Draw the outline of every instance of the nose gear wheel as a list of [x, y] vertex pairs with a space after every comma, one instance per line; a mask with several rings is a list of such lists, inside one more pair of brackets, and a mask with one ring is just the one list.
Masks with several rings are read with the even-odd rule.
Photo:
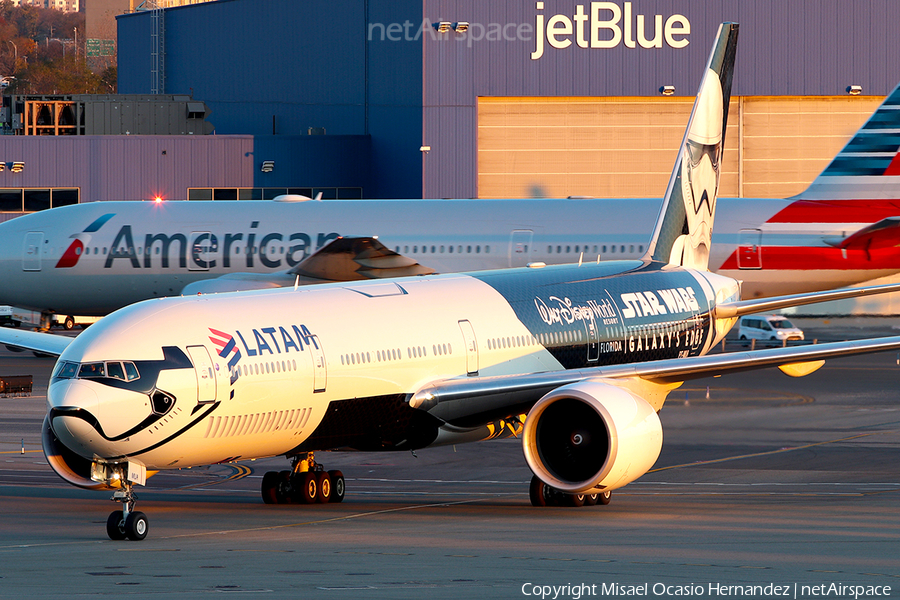
[[148, 520], [145, 513], [133, 510], [138, 497], [133, 493], [133, 486], [131, 482], [125, 481], [122, 489], [115, 492], [111, 500], [122, 504], [123, 509], [114, 511], [108, 516], [106, 527], [109, 538], [115, 541], [126, 540], [139, 541], [145, 539], [149, 530]]

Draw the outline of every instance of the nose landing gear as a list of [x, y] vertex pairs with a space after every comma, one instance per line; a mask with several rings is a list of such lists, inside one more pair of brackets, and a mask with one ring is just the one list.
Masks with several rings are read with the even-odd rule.
[[142, 541], [148, 534], [148, 519], [144, 513], [133, 509], [137, 499], [133, 491], [133, 484], [127, 480], [123, 485], [123, 489], [115, 491], [111, 499], [122, 504], [123, 510], [112, 511], [107, 520], [107, 533], [111, 540], [121, 540], [128, 539], [134, 541]]
[[333, 470], [327, 471], [314, 460], [312, 452], [293, 457], [291, 470], [278, 472], [272, 471], [264, 474], [261, 489], [262, 500], [267, 504], [280, 504], [301, 503], [305, 504], [339, 502], [343, 501], [345, 490], [345, 482], [341, 471]]

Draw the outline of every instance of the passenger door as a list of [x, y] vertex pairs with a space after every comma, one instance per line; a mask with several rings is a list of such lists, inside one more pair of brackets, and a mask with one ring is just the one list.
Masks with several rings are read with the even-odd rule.
[[515, 230], [511, 232], [509, 252], [509, 267], [515, 267], [525, 266], [531, 261], [533, 234], [533, 230]]
[[214, 367], [207, 348], [203, 346], [188, 346], [187, 349], [194, 367], [197, 380], [198, 392], [198, 403], [209, 403], [216, 401], [217, 389], [216, 380]]
[[41, 271], [41, 254], [44, 238], [43, 232], [29, 232], [25, 235], [23, 247], [23, 271]]
[[316, 335], [310, 335], [307, 340], [307, 345], [312, 354], [313, 366], [313, 388], [314, 393], [323, 392], [326, 390], [327, 376], [327, 368], [325, 360], [324, 352]]
[[478, 374], [479, 366], [479, 361], [477, 343], [473, 327], [468, 320], [460, 320], [459, 325], [463, 336], [466, 353], [467, 374], [473, 376]]

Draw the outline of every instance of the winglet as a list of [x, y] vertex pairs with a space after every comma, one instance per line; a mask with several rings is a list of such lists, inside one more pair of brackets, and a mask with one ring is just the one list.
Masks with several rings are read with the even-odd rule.
[[723, 23], [720, 27], [705, 70], [681, 147], [667, 189], [654, 233], [646, 257], [652, 260], [696, 269], [707, 270], [716, 200], [726, 127], [738, 33], [738, 23]]

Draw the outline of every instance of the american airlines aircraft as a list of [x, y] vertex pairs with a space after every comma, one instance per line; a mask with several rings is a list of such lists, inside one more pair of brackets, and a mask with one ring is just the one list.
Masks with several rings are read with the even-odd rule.
[[738, 25], [721, 25], [652, 236], [641, 259], [396, 278], [146, 300], [113, 313], [74, 339], [29, 331], [0, 330], [0, 342], [60, 355], [48, 389], [49, 412], [43, 424], [43, 449], [50, 465], [65, 481], [84, 488], [110, 490], [123, 509], [111, 512], [106, 529], [111, 539], [143, 539], [148, 533], [147, 515], [135, 509], [135, 487], [160, 470], [282, 455], [292, 460], [291, 471], [265, 473], [261, 491], [265, 503], [342, 501], [344, 476], [315, 462], [314, 451], [336, 449], [403, 450], [489, 439], [513, 430], [522, 437], [525, 457], [534, 474], [530, 490], [533, 505], [609, 503], [611, 492], [642, 476], [658, 458], [663, 438], [658, 412], [669, 391], [691, 378], [776, 365], [795, 377], [815, 371], [825, 358], [899, 348], [900, 337], [705, 356], [744, 313], [899, 289], [891, 286], [741, 301], [739, 282], [707, 271]]
[[[660, 199], [399, 200], [389, 201], [287, 201], [228, 202], [118, 202], [88, 203], [31, 214], [0, 224], [0, 303], [61, 315], [103, 315], [131, 303], [154, 297], [410, 275], [514, 267], [539, 262], [550, 264], [642, 257], [646, 251], [646, 236], [660, 207]], [[900, 129], [900, 90], [899, 86], [804, 193], [792, 199], [720, 199], [710, 262], [713, 271], [742, 281], [744, 297], [762, 297], [848, 285], [900, 272], [900, 250], [897, 246], [900, 205], [900, 142], [894, 132]]]

